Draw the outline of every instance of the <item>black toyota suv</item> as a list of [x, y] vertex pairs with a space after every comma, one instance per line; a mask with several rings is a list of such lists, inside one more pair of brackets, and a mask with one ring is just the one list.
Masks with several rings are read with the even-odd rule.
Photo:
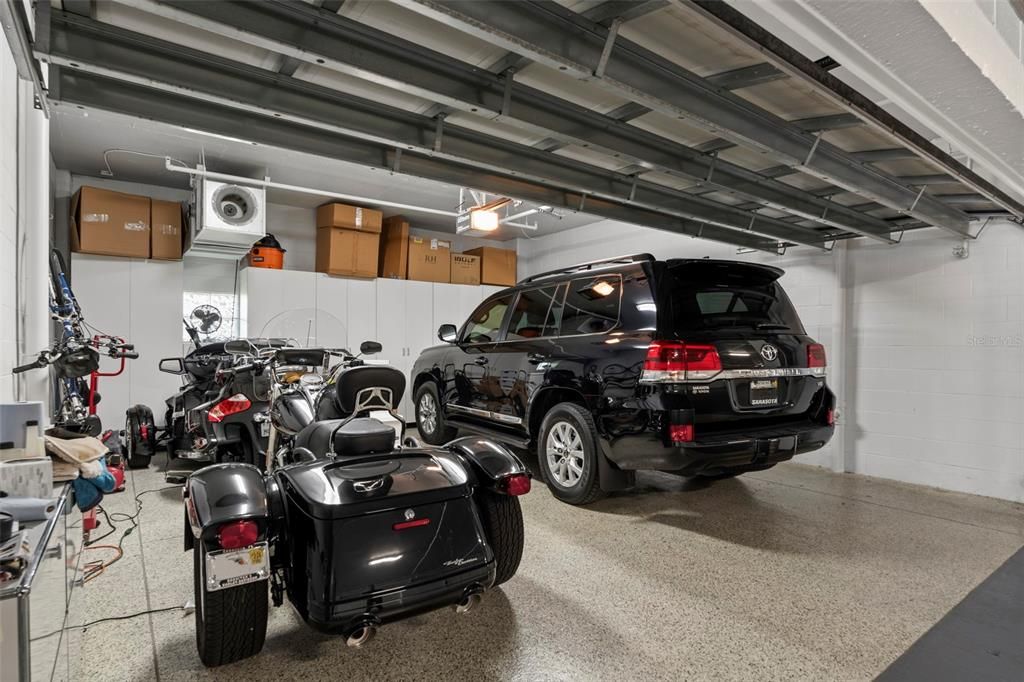
[[534, 276], [487, 298], [459, 328], [447, 323], [437, 331], [444, 344], [424, 350], [411, 371], [419, 434], [430, 444], [446, 443], [459, 431], [484, 434], [514, 446], [537, 449], [540, 471], [555, 497], [572, 504], [590, 503], [607, 491], [631, 487], [636, 469], [652, 469], [720, 478], [765, 468], [825, 445], [833, 434], [834, 396], [825, 383], [825, 349], [806, 334], [794, 308], [778, 281], [784, 271], [767, 265], [720, 260], [676, 259], [661, 261], [643, 254], [590, 263]]

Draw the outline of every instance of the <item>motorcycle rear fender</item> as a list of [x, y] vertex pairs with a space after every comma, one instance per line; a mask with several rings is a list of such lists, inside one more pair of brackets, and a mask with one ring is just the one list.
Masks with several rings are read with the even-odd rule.
[[225, 463], [205, 467], [189, 476], [183, 493], [188, 524], [185, 546], [189, 550], [197, 539], [216, 547], [216, 536], [221, 525], [232, 521], [245, 520], [255, 520], [260, 528], [260, 540], [268, 536], [270, 508], [266, 483], [258, 468], [249, 464], [237, 463]]
[[481, 486], [502, 493], [502, 484], [504, 480], [513, 475], [530, 475], [529, 470], [520, 459], [504, 446], [490, 439], [474, 436], [470, 436], [457, 439], [449, 443], [444, 447], [466, 462]]

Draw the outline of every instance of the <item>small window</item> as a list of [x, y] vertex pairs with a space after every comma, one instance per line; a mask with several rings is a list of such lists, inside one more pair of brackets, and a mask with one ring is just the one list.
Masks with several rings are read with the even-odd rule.
[[618, 323], [622, 286], [621, 276], [616, 274], [570, 280], [561, 314], [560, 335], [565, 336], [606, 332], [614, 328]]
[[525, 340], [541, 337], [545, 335], [545, 324], [556, 290], [554, 285], [546, 288], [528, 290], [520, 293], [512, 313], [505, 339], [510, 341]]
[[466, 343], [489, 343], [497, 341], [505, 314], [512, 300], [512, 295], [510, 294], [487, 302], [478, 308], [467, 321], [462, 340]]
[[732, 291], [705, 291], [696, 293], [698, 306], [702, 315], [709, 315], [731, 313], [746, 313], [748, 309], [739, 293]]

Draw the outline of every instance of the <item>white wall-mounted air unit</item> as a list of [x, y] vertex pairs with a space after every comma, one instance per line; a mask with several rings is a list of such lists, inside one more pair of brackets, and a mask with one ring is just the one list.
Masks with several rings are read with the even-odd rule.
[[266, 205], [264, 188], [204, 179], [197, 181], [194, 198], [196, 210], [191, 252], [195, 255], [222, 255], [226, 257], [237, 257], [248, 251], [252, 244], [264, 237], [266, 233]]

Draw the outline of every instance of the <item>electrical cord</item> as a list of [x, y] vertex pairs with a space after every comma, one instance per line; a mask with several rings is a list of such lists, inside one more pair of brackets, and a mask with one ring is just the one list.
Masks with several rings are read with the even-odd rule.
[[108, 617], [98, 619], [79, 625], [65, 626], [67, 627], [52, 631], [46, 634], [31, 638], [30, 643], [47, 638], [64, 631], [76, 629], [86, 629], [100, 623], [111, 621], [115, 621], [126, 620], [146, 615], [177, 610], [188, 611], [190, 607], [184, 606], [176, 606], [156, 608], [125, 615]]

